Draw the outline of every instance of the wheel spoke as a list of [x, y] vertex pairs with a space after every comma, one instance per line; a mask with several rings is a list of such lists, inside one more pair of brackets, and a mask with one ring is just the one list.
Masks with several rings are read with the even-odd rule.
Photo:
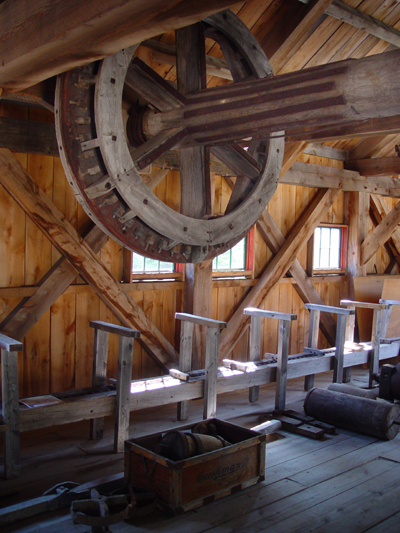
[[171, 149], [186, 136], [186, 132], [184, 128], [176, 128], [174, 129], [162, 131], [143, 144], [139, 147], [130, 150], [131, 157], [139, 169], [142, 169], [148, 166], [165, 152]]
[[125, 82], [128, 86], [139, 94], [155, 107], [158, 111], [162, 112], [177, 108], [185, 103], [185, 98], [176, 89], [149, 67], [140, 59], [135, 56], [127, 72]]
[[[180, 154], [181, 205], [181, 213], [196, 218], [201, 218], [211, 213], [211, 195], [209, 149], [202, 146], [194, 146], [181, 149]], [[198, 23], [176, 31], [177, 60], [177, 78], [178, 90], [183, 94], [188, 94], [206, 87], [206, 74], [205, 47], [203, 25]]]
[[252, 181], [256, 181], [259, 175], [262, 170], [262, 166], [256, 159], [240, 146], [235, 144], [235, 145], [214, 146], [211, 149], [212, 154], [216, 156], [219, 160], [232, 170], [236, 176], [247, 176]]

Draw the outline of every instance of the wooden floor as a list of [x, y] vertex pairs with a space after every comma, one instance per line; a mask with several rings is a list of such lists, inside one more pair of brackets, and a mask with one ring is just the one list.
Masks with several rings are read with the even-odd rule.
[[[317, 441], [283, 432], [268, 437], [266, 461], [266, 480], [262, 483], [178, 517], [170, 518], [160, 511], [150, 517], [120, 523], [110, 528], [114, 533], [151, 531], [184, 533], [277, 532], [379, 532], [392, 533], [400, 531], [400, 436], [388, 442], [338, 429], [337, 434]], [[112, 454], [112, 420], [108, 420], [106, 436], [101, 442], [88, 441], [88, 423], [60, 427], [52, 431], [23, 435], [22, 452], [22, 474], [19, 479], [6, 481], [0, 477], [0, 507], [7, 506], [39, 495], [57, 483], [67, 481], [84, 482], [123, 471], [123, 454]], [[257, 424], [262, 413], [273, 410], [274, 401], [274, 386], [270, 385], [261, 388], [260, 402], [249, 405], [245, 392], [226, 395], [218, 398], [217, 417], [250, 427]], [[62, 512], [50, 514], [2, 528], [2, 532], [60, 533], [89, 531], [89, 526], [74, 526], [66, 509]], [[131, 437], [179, 426], [173, 406], [165, 406], [152, 413], [145, 412], [135, 413], [131, 420]], [[300, 410], [305, 394], [302, 389], [303, 379], [289, 381], [288, 407]], [[202, 411], [202, 402], [192, 402], [190, 420], [200, 420]], [[331, 379], [331, 372], [317, 377], [316, 385], [326, 387]], [[353, 371], [352, 378], [360, 383], [367, 380], [364, 371]]]

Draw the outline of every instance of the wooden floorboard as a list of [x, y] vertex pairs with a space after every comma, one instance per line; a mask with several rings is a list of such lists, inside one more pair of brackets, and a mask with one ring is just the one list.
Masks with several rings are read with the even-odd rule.
[[[153, 531], [164, 533], [209, 533], [304, 532], [392, 533], [400, 531], [400, 437], [388, 442], [339, 429], [336, 435], [329, 435], [320, 440], [314, 440], [280, 431], [267, 437], [265, 481], [242, 491], [177, 517], [168, 517], [161, 509], [148, 517], [120, 523], [109, 528], [116, 533], [143, 533]], [[88, 441], [89, 424], [85, 422], [22, 435], [22, 476], [15, 480], [0, 479], [0, 506], [10, 505], [41, 494], [56, 483], [69, 480], [81, 483], [123, 471], [123, 454], [113, 454], [113, 419], [106, 419], [105, 438], [100, 441]], [[274, 406], [274, 385], [261, 387], [260, 401], [249, 405], [246, 392], [222, 395], [218, 399], [217, 417], [248, 427], [258, 424]], [[45, 515], [4, 527], [1, 533], [71, 533], [88, 531], [88, 526], [74, 526], [67, 510]], [[162, 406], [156, 410], [131, 413], [130, 438], [180, 426], [174, 406]], [[288, 406], [300, 410], [304, 400], [303, 379], [289, 381]], [[201, 419], [203, 406], [201, 401], [192, 402], [189, 422]], [[317, 376], [317, 386], [325, 387], [330, 383], [331, 373]], [[353, 379], [361, 384], [365, 378], [365, 371], [354, 371]]]

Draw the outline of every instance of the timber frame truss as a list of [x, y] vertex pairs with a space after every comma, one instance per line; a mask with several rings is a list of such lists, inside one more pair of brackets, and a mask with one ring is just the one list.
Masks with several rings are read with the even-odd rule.
[[[221, 335], [220, 354], [226, 358], [248, 326], [248, 317], [242, 314], [245, 307], [260, 305], [273, 288], [288, 271], [295, 280], [295, 289], [305, 303], [323, 304], [311, 281], [297, 259], [296, 254], [309, 238], [341, 191], [345, 191], [349, 217], [349, 232], [355, 245], [349, 256], [349, 297], [353, 299], [352, 278], [363, 273], [364, 265], [380, 246], [385, 246], [394, 263], [400, 264], [400, 236], [397, 231], [400, 218], [400, 201], [390, 213], [380, 195], [400, 198], [400, 189], [396, 179], [387, 176], [399, 171], [399, 159], [385, 157], [387, 149], [399, 143], [398, 116], [380, 121], [375, 119], [356, 126], [342, 126], [327, 132], [299, 135], [288, 135], [280, 183], [321, 188], [285, 239], [266, 209], [257, 222], [258, 230], [273, 254], [256, 284], [245, 297]], [[12, 146], [6, 136], [0, 150], [0, 181], [57, 248], [63, 256], [39, 283], [36, 292], [18, 306], [0, 325], [1, 331], [16, 339], [21, 339], [80, 273], [124, 326], [141, 330], [140, 342], [147, 352], [165, 369], [177, 364], [178, 355], [172, 346], [95, 255], [107, 239], [99, 229], [93, 228], [85, 235], [79, 235], [41, 192], [7, 149], [58, 155], [53, 128], [50, 124], [32, 123], [43, 135], [32, 135], [32, 130], [22, 123], [17, 126], [15, 120], [0, 118], [0, 131], [18, 131], [18, 139]], [[311, 34], [317, 21], [327, 14], [360, 27], [367, 25], [368, 31], [396, 47], [400, 47], [400, 33], [392, 28], [348, 10], [348, 6], [337, 0], [317, 0], [302, 8], [294, 18], [292, 31], [285, 39], [275, 34], [274, 42], [266, 41], [263, 45], [276, 75], [284, 72], [285, 66]], [[72, 66], [60, 52], [60, 43], [55, 38], [55, 46], [51, 47], [47, 34], [38, 34], [38, 46], [45, 46], [59, 60], [31, 66], [30, 50], [20, 50], [20, 59], [25, 65], [17, 81], [13, 61], [6, 61], [7, 68], [0, 68], [0, 86], [6, 99], [38, 104], [52, 110], [52, 102], [47, 93], [49, 76], [93, 60], [93, 52], [82, 38], [87, 51], [87, 59], [80, 51]], [[362, 139], [349, 150], [349, 161], [344, 171], [295, 162], [297, 156], [305, 151], [309, 142], [350, 138], [356, 134]], [[196, 2], [185, 2], [191, 21], [196, 22], [211, 13], [217, 3], [217, 9], [228, 7], [233, 3], [221, 0], [217, 2], [202, 2], [203, 8], [195, 7]], [[335, 342], [335, 322], [329, 314], [324, 314], [319, 325], [329, 342]], [[210, 64], [206, 66], [216, 74], [226, 75], [224, 64]], [[125, 47], [140, 40], [130, 27], [131, 42], [127, 42], [127, 35], [120, 35]], [[376, 228], [367, 236], [365, 213], [370, 214]], [[181, 2], [171, 2], [170, 16], [175, 18]], [[4, 53], [11, 54], [13, 44], [10, 30]], [[85, 7], [93, 11], [93, 19], [99, 15], [97, 1]], [[118, 51], [122, 46], [112, 43], [102, 56]], [[174, 58], [174, 50], [155, 50], [159, 54]], [[91, 31], [103, 31], [107, 26], [107, 17], [102, 17], [103, 28], [94, 27]], [[0, 5], [0, 17], [9, 4], [5, 2]], [[125, 2], [125, 9], [134, 8], [135, 2]], [[146, 41], [144, 46], [155, 48], [154, 42]], [[49, 64], [57, 66], [55, 72], [47, 70]], [[210, 268], [206, 272], [200, 275], [211, 277]], [[159, 173], [154, 179], [154, 187], [160, 177]], [[61, 48], [68, 49], [61, 38]], [[82, 23], [80, 30], [91, 26]], [[34, 143], [33, 136], [43, 141]], [[180, 20], [180, 26], [188, 22]], [[150, 34], [139, 37], [151, 38]]]

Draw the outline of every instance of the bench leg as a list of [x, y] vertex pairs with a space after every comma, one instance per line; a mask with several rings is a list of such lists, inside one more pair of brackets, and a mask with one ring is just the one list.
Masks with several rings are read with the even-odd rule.
[[203, 419], [211, 418], [216, 416], [217, 394], [217, 385], [218, 363], [219, 339], [220, 331], [216, 328], [207, 328], [206, 352], [205, 363], [204, 401]]
[[114, 451], [117, 453], [124, 451], [124, 443], [129, 437], [130, 402], [130, 394], [132, 374], [133, 339], [128, 337], [120, 336], [119, 341], [118, 375], [117, 378], [116, 403], [115, 425], [114, 442]]
[[287, 370], [288, 364], [289, 341], [290, 325], [290, 321], [279, 319], [279, 338], [278, 343], [277, 366], [276, 386], [275, 397], [275, 410], [285, 410], [286, 398]]
[[[106, 384], [107, 356], [108, 342], [108, 332], [99, 329], [95, 329], [93, 364], [92, 384], [93, 388], [101, 387]], [[90, 439], [95, 440], [103, 438], [104, 424], [104, 417], [100, 418], [92, 419], [90, 422]]]
[[5, 350], [1, 350], [2, 395], [2, 414], [5, 426], [7, 424], [7, 429], [4, 435], [4, 467], [6, 479], [14, 478], [20, 476], [20, 443], [19, 420], [19, 402], [18, 379], [18, 352], [9, 352]]

